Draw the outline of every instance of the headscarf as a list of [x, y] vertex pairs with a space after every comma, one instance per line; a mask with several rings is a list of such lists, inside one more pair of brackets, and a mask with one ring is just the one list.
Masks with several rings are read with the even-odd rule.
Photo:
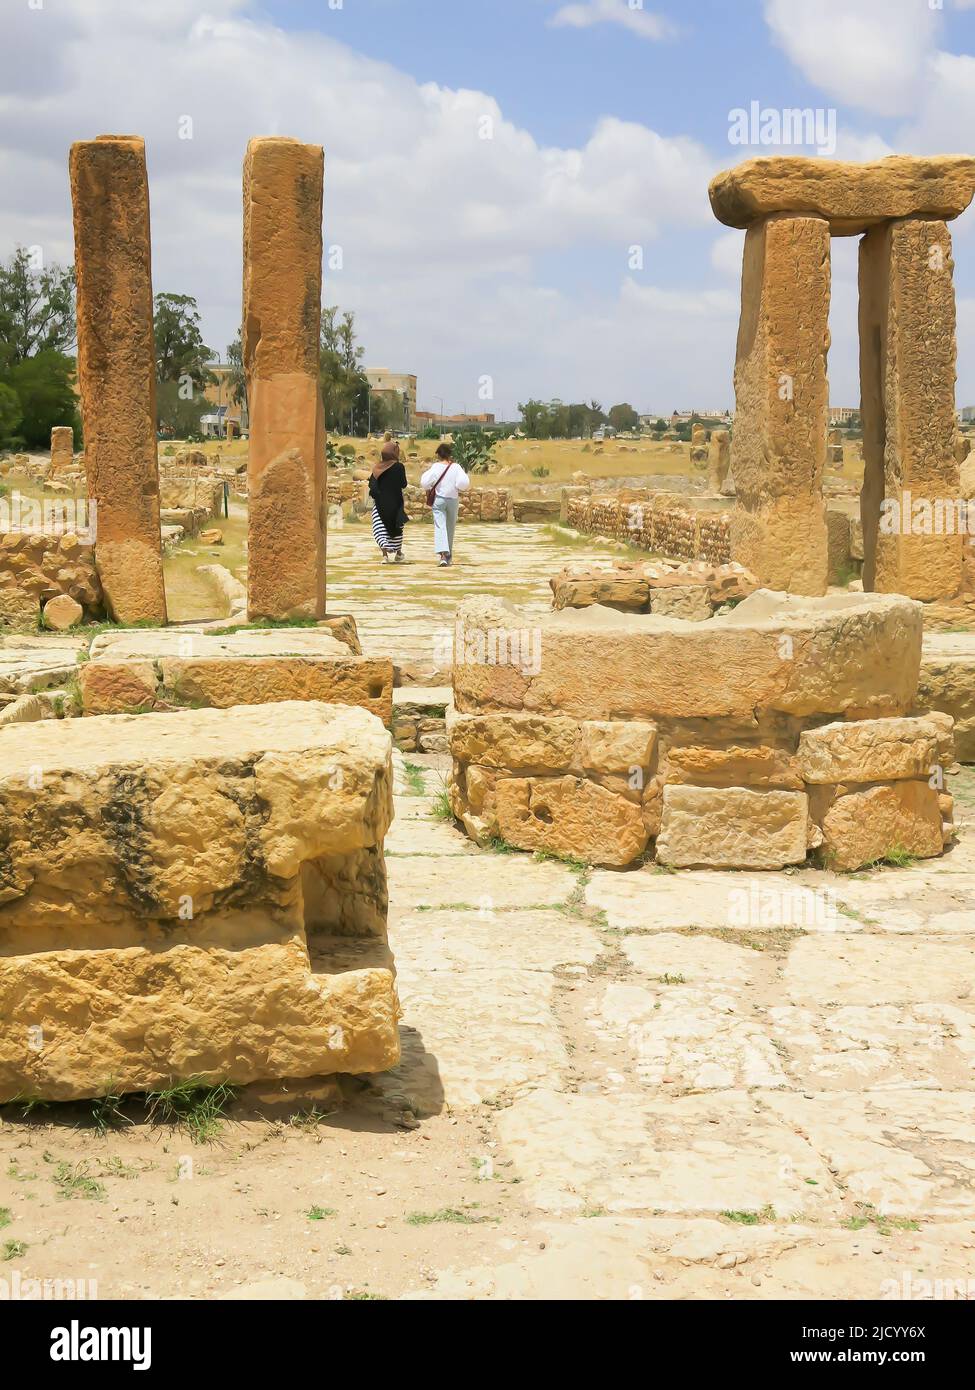
[[400, 448], [398, 442], [393, 439], [384, 443], [381, 450], [380, 457], [373, 466], [372, 475], [375, 479], [379, 477], [392, 466], [400, 461]]

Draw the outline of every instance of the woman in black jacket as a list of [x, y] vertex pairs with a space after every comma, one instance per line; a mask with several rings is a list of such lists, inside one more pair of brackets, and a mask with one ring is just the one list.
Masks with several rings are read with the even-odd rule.
[[384, 563], [403, 562], [403, 528], [407, 520], [403, 499], [408, 480], [400, 455], [399, 444], [387, 433], [381, 452], [380, 458], [374, 466], [369, 482], [369, 492], [373, 501], [372, 524], [373, 536], [382, 553]]

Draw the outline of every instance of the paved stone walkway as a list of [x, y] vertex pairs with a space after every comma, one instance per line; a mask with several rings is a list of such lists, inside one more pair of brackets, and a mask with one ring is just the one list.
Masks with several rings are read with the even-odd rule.
[[[398, 779], [397, 820], [388, 841], [391, 894], [390, 930], [404, 1011], [404, 1061], [380, 1086], [423, 1114], [489, 1107], [496, 1159], [519, 1184], [520, 1199], [537, 1217], [540, 1245], [525, 1241], [470, 1266], [439, 1269], [432, 1296], [713, 1297], [885, 1297], [922, 1279], [961, 1280], [975, 1297], [975, 913], [975, 836], [968, 828], [944, 861], [854, 875], [574, 871], [563, 864], [477, 850], [454, 828], [430, 818], [443, 767], [422, 757], [425, 795], [412, 794], [404, 773]], [[971, 814], [968, 774], [956, 786], [963, 816]]]
[[330, 527], [328, 544], [327, 607], [330, 614], [352, 612], [355, 616], [364, 653], [436, 666], [444, 664], [437, 637], [451, 632], [458, 601], [469, 594], [505, 596], [529, 614], [550, 612], [552, 596], [548, 579], [576, 555], [611, 553], [596, 541], [577, 549], [539, 525], [460, 523], [455, 540], [455, 564], [447, 569], [437, 568], [432, 526], [417, 522], [407, 527], [406, 565], [383, 565], [366, 523]]

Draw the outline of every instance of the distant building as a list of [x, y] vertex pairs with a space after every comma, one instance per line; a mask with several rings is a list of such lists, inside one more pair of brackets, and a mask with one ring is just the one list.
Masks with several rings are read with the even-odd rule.
[[959, 412], [959, 420], [963, 423], [975, 422], [975, 405], [962, 408]]
[[412, 374], [395, 373], [384, 369], [365, 369], [364, 373], [370, 389], [371, 396], [391, 398], [397, 395], [402, 398], [403, 408], [403, 416], [402, 429], [408, 433], [414, 433], [417, 427], [417, 412], [416, 408], [417, 390], [417, 376]]
[[859, 415], [859, 409], [851, 407], [829, 407], [829, 422], [830, 426], [836, 426], [848, 423]]
[[496, 422], [496, 417], [493, 413], [471, 414], [442, 414], [438, 412], [424, 411], [415, 411], [416, 428], [421, 429], [426, 426], [433, 425], [455, 428], [469, 426], [493, 426]]
[[210, 363], [207, 368], [217, 380], [207, 385], [204, 393], [206, 401], [215, 407], [214, 411], [201, 417], [201, 422], [208, 437], [215, 437], [218, 429], [221, 437], [225, 432], [227, 418], [235, 423], [238, 434], [247, 429], [249, 424], [246, 407], [239, 405], [231, 399], [231, 365], [223, 363]]

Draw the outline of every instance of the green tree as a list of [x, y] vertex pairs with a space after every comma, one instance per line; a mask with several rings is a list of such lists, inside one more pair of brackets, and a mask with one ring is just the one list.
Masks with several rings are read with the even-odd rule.
[[7, 384], [17, 395], [22, 415], [20, 433], [29, 448], [49, 448], [51, 428], [56, 425], [71, 425], [75, 430], [76, 447], [81, 438], [81, 426], [74, 387], [75, 362], [58, 351], [47, 349], [17, 362], [9, 369]]
[[243, 353], [241, 332], [239, 328], [235, 340], [226, 348], [227, 360], [230, 370], [228, 377], [228, 393], [232, 402], [241, 407], [246, 407], [246, 379], [243, 363]]
[[217, 380], [207, 365], [217, 354], [203, 342], [199, 327], [200, 317], [195, 299], [187, 295], [160, 293], [154, 297], [154, 334], [157, 383], [174, 382], [180, 384], [186, 399]]
[[176, 381], [164, 381], [157, 384], [156, 392], [157, 402], [157, 426], [160, 432], [169, 437], [193, 441], [202, 438], [201, 416], [209, 410], [208, 402], [202, 394], [187, 395]]
[[523, 404], [519, 404], [518, 409], [523, 421], [523, 426], [527, 436], [534, 439], [542, 439], [550, 437], [551, 419], [549, 407], [542, 401], [532, 398]]
[[618, 431], [630, 431], [639, 427], [639, 416], [636, 410], [627, 402], [612, 406], [608, 414], [608, 419], [611, 426]]
[[0, 382], [0, 448], [18, 448], [23, 441], [18, 432], [23, 416], [18, 395], [14, 389], [6, 383]]
[[74, 270], [54, 264], [47, 269], [34, 267], [30, 253], [24, 247], [18, 247], [11, 257], [0, 265], [0, 375], [6, 376], [12, 366], [41, 352], [70, 353], [76, 338]]
[[355, 342], [354, 314], [346, 310], [339, 319], [338, 306], [323, 306], [321, 313], [319, 380], [325, 415], [326, 427], [334, 431], [365, 433], [368, 425], [368, 385], [361, 364], [364, 349]]

